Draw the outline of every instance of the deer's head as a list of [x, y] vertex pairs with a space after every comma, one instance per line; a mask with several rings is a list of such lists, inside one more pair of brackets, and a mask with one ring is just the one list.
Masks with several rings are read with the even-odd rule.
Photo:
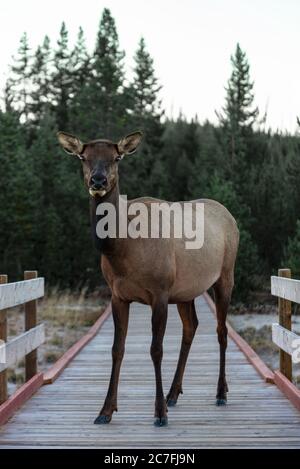
[[97, 195], [102, 197], [112, 190], [115, 186], [118, 180], [118, 162], [125, 156], [135, 152], [142, 139], [142, 133], [138, 131], [126, 136], [117, 143], [102, 139], [91, 141], [87, 143], [83, 143], [76, 136], [63, 132], [58, 132], [58, 138], [59, 142], [65, 151], [69, 154], [77, 156], [81, 160], [83, 169], [84, 180], [91, 196], [95, 197]]

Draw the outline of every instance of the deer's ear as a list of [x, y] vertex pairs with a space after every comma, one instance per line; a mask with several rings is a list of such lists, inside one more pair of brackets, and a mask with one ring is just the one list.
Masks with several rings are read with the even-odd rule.
[[63, 149], [69, 154], [71, 154], [79, 156], [83, 150], [84, 145], [83, 144], [76, 136], [63, 132], [58, 132], [57, 134], [58, 140]]
[[121, 155], [130, 154], [134, 153], [139, 145], [142, 139], [143, 135], [141, 131], [137, 131], [128, 135], [120, 140], [117, 145], [118, 146], [118, 150]]

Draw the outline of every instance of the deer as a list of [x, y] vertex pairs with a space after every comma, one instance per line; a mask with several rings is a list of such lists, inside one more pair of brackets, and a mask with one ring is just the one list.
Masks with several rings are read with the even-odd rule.
[[[119, 376], [124, 353], [128, 324], [130, 304], [136, 302], [149, 305], [151, 309], [152, 339], [150, 352], [154, 367], [156, 383], [154, 414], [154, 425], [160, 427], [168, 425], [168, 408], [176, 405], [179, 395], [183, 393], [182, 386], [184, 372], [189, 353], [198, 325], [198, 321], [195, 306], [195, 299], [212, 287], [215, 299], [217, 326], [216, 330], [219, 344], [219, 375], [217, 385], [216, 406], [226, 405], [228, 389], [225, 370], [227, 335], [226, 319], [234, 284], [234, 270], [239, 241], [239, 231], [235, 219], [225, 207], [218, 202], [210, 199], [198, 199], [204, 206], [204, 242], [200, 249], [186, 249], [183, 238], [153, 238], [107, 237], [101, 240], [97, 234], [98, 213], [102, 203], [112, 203], [117, 212], [123, 209], [119, 201], [119, 185], [118, 166], [120, 161], [136, 152], [142, 140], [143, 135], [141, 131], [136, 131], [125, 136], [116, 143], [110, 140], [98, 139], [84, 143], [74, 135], [60, 131], [57, 135], [59, 143], [66, 152], [79, 158], [82, 164], [83, 178], [90, 197], [90, 218], [93, 237], [101, 258], [101, 267], [103, 275], [111, 291], [111, 304], [114, 327], [114, 338], [112, 348], [112, 368], [107, 394], [101, 410], [94, 422], [96, 424], [106, 424], [110, 422], [114, 411], [118, 411], [117, 402]], [[163, 341], [166, 328], [169, 304], [176, 304], [182, 324], [182, 339], [176, 371], [168, 394], [164, 396], [161, 367], [163, 354]], [[134, 202], [138, 201], [149, 207], [160, 200], [148, 196], [126, 201], [127, 208]]]

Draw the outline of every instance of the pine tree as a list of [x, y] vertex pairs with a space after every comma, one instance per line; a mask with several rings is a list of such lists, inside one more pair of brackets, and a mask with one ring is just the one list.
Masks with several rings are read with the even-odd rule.
[[161, 140], [163, 129], [161, 119], [164, 113], [161, 107], [161, 100], [159, 94], [162, 87], [158, 82], [155, 72], [153, 59], [147, 50], [144, 38], [142, 37], [139, 42], [137, 50], [134, 57], [135, 65], [133, 70], [134, 74], [131, 86], [132, 106], [132, 115], [130, 121], [134, 127], [141, 128], [145, 133], [145, 140], [147, 141], [147, 135], [151, 136], [148, 141], [153, 151], [158, 151], [161, 147]]
[[[80, 134], [82, 138], [89, 139], [91, 138], [92, 131], [90, 127], [91, 123], [95, 126], [96, 124], [97, 116], [93, 115], [94, 107], [94, 103], [91, 97], [93, 87], [90, 85], [93, 78], [93, 74], [91, 60], [86, 47], [84, 32], [80, 26], [75, 45], [71, 53], [70, 62], [71, 87], [70, 94], [71, 98], [69, 106], [69, 113], [72, 117], [71, 128], [69, 129], [71, 132]], [[67, 129], [65, 125], [63, 129]]]
[[161, 110], [161, 101], [159, 98], [159, 93], [162, 87], [162, 86], [158, 84], [158, 79], [156, 78], [153, 64], [153, 60], [146, 48], [145, 41], [143, 37], [142, 37], [139, 42], [137, 50], [134, 57], [135, 62], [133, 84], [132, 83], [133, 93], [133, 112], [136, 117], [140, 119], [145, 119], [150, 116], [152, 120], [156, 118], [159, 120], [162, 116], [163, 112]]
[[30, 74], [32, 86], [30, 103], [29, 107], [31, 120], [36, 127], [46, 114], [51, 106], [51, 79], [50, 81], [51, 64], [52, 56], [51, 58], [50, 40], [48, 36], [45, 36], [42, 45], [38, 46], [34, 56]]
[[255, 122], [258, 116], [258, 108], [253, 106], [254, 99], [253, 88], [254, 84], [250, 79], [250, 67], [245, 52], [242, 51], [239, 44], [237, 44], [234, 56], [231, 56], [231, 61], [233, 70], [226, 89], [227, 93], [226, 104], [223, 110], [223, 116], [221, 116], [221, 122], [226, 124], [230, 123], [233, 129], [240, 127], [251, 128]]
[[[121, 167], [121, 175], [124, 180], [124, 187], [128, 188], [129, 194], [133, 196], [139, 195], [132, 190], [138, 191], [139, 186], [133, 182], [134, 177], [143, 182], [143, 190], [149, 195], [159, 197], [163, 196], [166, 191], [167, 183], [167, 176], [164, 163], [161, 159], [163, 126], [161, 120], [163, 113], [161, 109], [161, 102], [159, 95], [161, 88], [156, 77], [152, 58], [146, 48], [145, 42], [143, 38], [139, 41], [137, 50], [134, 57], [135, 63], [133, 80], [129, 87], [129, 94], [130, 100], [129, 104], [131, 112], [128, 118], [128, 128], [142, 130], [144, 134], [143, 141], [139, 151], [139, 160], [138, 164], [132, 159], [128, 158]], [[159, 174], [159, 181], [157, 178]]]
[[104, 138], [109, 138], [113, 140], [120, 138], [126, 127], [127, 117], [127, 94], [124, 93], [124, 77], [123, 64], [124, 52], [120, 51], [118, 36], [115, 22], [108, 9], [104, 9], [100, 22], [94, 53], [90, 59], [88, 72], [84, 80], [80, 89], [72, 101], [72, 131], [78, 132], [83, 139]]
[[78, 159], [64, 155], [59, 148], [55, 134], [58, 128], [77, 134], [85, 141], [94, 138], [107, 137], [116, 141], [124, 134], [139, 128], [144, 131], [144, 139], [137, 155], [125, 158], [120, 165], [121, 191], [130, 197], [150, 195], [169, 200], [195, 199], [201, 197], [210, 197], [223, 203], [238, 221], [241, 238], [236, 270], [235, 298], [245, 299], [263, 272], [267, 284], [272, 269], [277, 269], [284, 258], [284, 265], [292, 268], [294, 275], [300, 276], [299, 252], [300, 238], [300, 150], [299, 135], [291, 135], [259, 129], [258, 111], [254, 104], [253, 84], [246, 56], [238, 44], [232, 60], [233, 70], [226, 89], [226, 102], [219, 116], [221, 125], [215, 126], [208, 122], [200, 124], [196, 118], [189, 122], [182, 114], [175, 120], [162, 120], [163, 113], [160, 98], [160, 87], [155, 72], [153, 60], [146, 47], [144, 39], [140, 40], [136, 53], [132, 81], [127, 85], [123, 68], [124, 53], [120, 49], [115, 22], [106, 8], [101, 19], [95, 50], [90, 58], [86, 49], [83, 31], [80, 27], [75, 45], [70, 53], [66, 25], [62, 25], [56, 50], [52, 50], [47, 36], [32, 58], [26, 34], [22, 36], [18, 54], [14, 60], [4, 91], [5, 110], [0, 112], [0, 268], [9, 274], [11, 279], [20, 278], [23, 270], [31, 265], [37, 266], [49, 283], [72, 287], [88, 280], [98, 281], [97, 257], [92, 249], [88, 211], [88, 194], [82, 183], [81, 166]]
[[[224, 132], [224, 143], [227, 159], [226, 163], [228, 174], [238, 185], [238, 180], [242, 174], [246, 172], [247, 146], [247, 139], [252, 132], [253, 126], [257, 119], [258, 115], [258, 108], [253, 106], [254, 99], [253, 88], [253, 83], [250, 79], [250, 67], [245, 54], [241, 49], [239, 44], [237, 44], [235, 54], [231, 57], [231, 61], [233, 70], [226, 89], [226, 103], [221, 112], [218, 116]], [[243, 181], [239, 181], [241, 186], [243, 185]]]
[[91, 79], [91, 69], [90, 58], [86, 46], [85, 38], [83, 29], [80, 26], [78, 33], [76, 42], [73, 50], [71, 54], [71, 62], [72, 84], [72, 96], [74, 97], [82, 88], [85, 83]]
[[6, 105], [11, 104], [9, 105], [18, 111], [19, 115], [22, 120], [27, 120], [29, 108], [28, 109], [29, 97], [31, 62], [30, 48], [28, 42], [27, 34], [25, 32], [21, 38], [17, 56], [13, 58], [13, 64], [11, 67], [11, 74], [6, 86], [6, 95], [9, 96]]
[[96, 113], [99, 117], [98, 125], [100, 134], [110, 137], [115, 136], [119, 132], [123, 122], [125, 107], [123, 92], [124, 78], [123, 61], [125, 53], [120, 50], [118, 35], [114, 19], [109, 9], [105, 8], [102, 15], [100, 22], [93, 59], [93, 69], [94, 73], [93, 88], [93, 96], [98, 99], [101, 111]]
[[57, 49], [55, 50], [53, 62], [54, 69], [51, 78], [51, 84], [52, 104], [53, 102], [55, 112], [57, 125], [60, 129], [68, 127], [69, 113], [69, 106], [72, 88], [71, 65], [71, 57], [68, 46], [68, 32], [64, 21], [61, 26], [59, 38], [57, 42]]

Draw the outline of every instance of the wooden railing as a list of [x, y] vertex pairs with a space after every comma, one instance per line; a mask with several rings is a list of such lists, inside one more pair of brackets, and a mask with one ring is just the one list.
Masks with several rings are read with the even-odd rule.
[[292, 354], [299, 355], [296, 348], [300, 349], [300, 336], [292, 332], [292, 312], [291, 301], [300, 304], [300, 280], [291, 279], [291, 269], [280, 269], [278, 272], [278, 276], [271, 276], [271, 294], [278, 297], [279, 323], [272, 324], [272, 339], [275, 344], [279, 346], [280, 350], [280, 371], [288, 380], [292, 381]]
[[[7, 275], [0, 275], [0, 359], [0, 405], [7, 400], [7, 368], [14, 366], [19, 360], [25, 357], [25, 380], [27, 381], [37, 374], [37, 348], [45, 341], [44, 324], [37, 325], [37, 304], [36, 300], [44, 295], [44, 278], [38, 278], [38, 271], [24, 271], [24, 281], [8, 283]], [[7, 320], [8, 308], [23, 304], [25, 305], [25, 332], [18, 336], [7, 342]]]

